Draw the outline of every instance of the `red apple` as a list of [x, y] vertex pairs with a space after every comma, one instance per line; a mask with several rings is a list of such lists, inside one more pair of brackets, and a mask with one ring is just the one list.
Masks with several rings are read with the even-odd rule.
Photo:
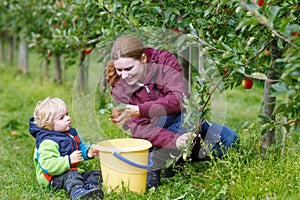
[[264, 53], [266, 56], [270, 56], [270, 52], [267, 48], [266, 50], [265, 48]]
[[258, 0], [258, 6], [262, 7], [264, 4], [264, 0]]
[[226, 75], [230, 72], [226, 69], [223, 69], [222, 71], [224, 75]]
[[48, 51], [47, 56], [50, 57], [52, 56], [52, 52], [50, 51]]
[[92, 52], [92, 49], [86, 49], [85, 47], [84, 52], [87, 56], [88, 55]]
[[253, 85], [253, 80], [249, 78], [245, 78], [244, 80], [243, 78], [242, 85], [244, 89], [251, 89]]
[[66, 25], [67, 23], [66, 19], [65, 21], [64, 19], [61, 23], [62, 25]]
[[63, 7], [64, 6], [64, 2], [60, 1], [59, 4], [59, 6]]
[[179, 32], [179, 28], [175, 28], [171, 31], [177, 33]]
[[224, 66], [222, 66], [222, 71], [223, 75], [227, 75], [229, 72], [229, 71], [228, 67]]
[[299, 33], [297, 32], [293, 32], [292, 31], [291, 36], [295, 37], [299, 35]]

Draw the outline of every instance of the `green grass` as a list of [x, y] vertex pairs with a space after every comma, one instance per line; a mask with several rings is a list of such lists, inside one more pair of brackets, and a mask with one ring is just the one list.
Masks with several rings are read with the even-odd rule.
[[[239, 87], [226, 92], [226, 99], [225, 124], [239, 132], [241, 140], [238, 148], [230, 150], [226, 157], [221, 160], [214, 160], [196, 163], [188, 163], [182, 166], [176, 176], [170, 179], [162, 179], [163, 185], [155, 192], [150, 190], [143, 195], [127, 192], [105, 194], [105, 199], [198, 199], [299, 199], [300, 193], [300, 177], [299, 136], [291, 131], [287, 140], [287, 146], [284, 157], [280, 157], [281, 143], [269, 149], [268, 154], [262, 156], [259, 151], [261, 136], [258, 125], [247, 126], [258, 120], [257, 116], [261, 111], [261, 107], [263, 95], [262, 83], [255, 83], [253, 90], [245, 90]], [[56, 192], [39, 186], [36, 181], [32, 157], [35, 142], [28, 132], [28, 120], [32, 114], [37, 101], [48, 96], [60, 97], [67, 102], [73, 121], [86, 142], [92, 144], [108, 138], [128, 137], [127, 133], [123, 132], [109, 121], [106, 116], [98, 114], [99, 100], [97, 85], [101, 65], [91, 60], [91, 68], [90, 92], [86, 94], [79, 94], [73, 88], [76, 77], [76, 66], [69, 67], [65, 72], [66, 81], [64, 85], [53, 84], [51, 80], [39, 79], [39, 66], [40, 62], [38, 58], [32, 57], [30, 61], [31, 72], [29, 76], [17, 73], [17, 66], [0, 64], [0, 93], [1, 97], [0, 110], [0, 127], [1, 141], [0, 150], [1, 154], [0, 171], [0, 200], [9, 199], [69, 199], [65, 191]], [[99, 158], [87, 162], [86, 169], [100, 169]], [[13, 135], [11, 130], [16, 130], [17, 134]], [[107, 94], [104, 98], [110, 98]]]

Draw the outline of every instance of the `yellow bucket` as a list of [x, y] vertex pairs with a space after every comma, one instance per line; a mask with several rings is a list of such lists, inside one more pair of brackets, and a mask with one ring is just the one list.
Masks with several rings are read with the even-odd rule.
[[101, 152], [99, 152], [101, 168], [103, 180], [103, 186], [108, 192], [113, 191], [120, 192], [124, 188], [130, 191], [140, 193], [144, 193], [146, 190], [146, 182], [148, 169], [153, 165], [152, 161], [149, 155], [149, 149], [152, 145], [149, 141], [142, 139], [125, 138], [123, 139], [113, 139], [100, 142], [97, 145], [97, 149]]

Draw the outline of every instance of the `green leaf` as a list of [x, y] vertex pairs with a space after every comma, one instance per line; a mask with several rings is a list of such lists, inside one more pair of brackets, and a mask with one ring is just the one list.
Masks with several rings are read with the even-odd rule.
[[272, 84], [272, 88], [278, 92], [279, 93], [286, 93], [288, 91], [287, 87], [285, 83], [278, 83], [273, 85]]
[[277, 115], [278, 113], [283, 112], [286, 107], [286, 103], [281, 103], [283, 104], [280, 104], [276, 106], [274, 112], [273, 110], [273, 115]]
[[190, 30], [191, 35], [198, 37], [197, 32], [194, 27], [192, 23], [191, 22], [189, 26], [191, 30], [191, 32]]
[[271, 6], [268, 14], [267, 24], [272, 28], [274, 27], [274, 23], [273, 22], [277, 15], [280, 9], [280, 7], [278, 6]]
[[187, 36], [188, 35], [184, 34], [180, 36], [177, 41], [177, 47], [179, 47], [183, 46], [184, 42], [185, 43]]
[[262, 128], [261, 126], [262, 131], [269, 129], [274, 127], [274, 124], [267, 123], [267, 124], [262, 125]]
[[267, 76], [265, 74], [257, 72], [253, 73], [249, 76], [255, 79], [266, 80], [267, 78]]
[[300, 123], [297, 123], [295, 127], [295, 131], [298, 133], [300, 133]]
[[116, 107], [118, 110], [123, 110], [127, 109], [126, 105], [124, 103], [122, 103], [120, 104]]
[[285, 48], [283, 46], [283, 41], [281, 40], [277, 40], [277, 46], [281, 49]]
[[235, 56], [235, 54], [231, 52], [225, 52], [224, 54], [223, 52], [222, 58], [225, 59]]
[[179, 15], [180, 15], [180, 13], [178, 9], [174, 8], [172, 9], [174, 14]]

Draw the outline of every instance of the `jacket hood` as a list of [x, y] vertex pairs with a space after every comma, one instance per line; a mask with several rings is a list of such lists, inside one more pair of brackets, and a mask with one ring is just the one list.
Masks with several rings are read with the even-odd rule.
[[35, 138], [36, 138], [37, 134], [42, 131], [42, 129], [36, 125], [35, 121], [34, 123], [34, 119], [32, 116], [29, 120], [29, 131], [31, 135]]
[[65, 137], [66, 135], [65, 133], [55, 132], [57, 131], [46, 130], [42, 128], [38, 127], [34, 121], [34, 120], [33, 116], [29, 121], [29, 131], [32, 136], [36, 139], [36, 145], [39, 146], [39, 143], [45, 139], [47, 138], [60, 137]]

